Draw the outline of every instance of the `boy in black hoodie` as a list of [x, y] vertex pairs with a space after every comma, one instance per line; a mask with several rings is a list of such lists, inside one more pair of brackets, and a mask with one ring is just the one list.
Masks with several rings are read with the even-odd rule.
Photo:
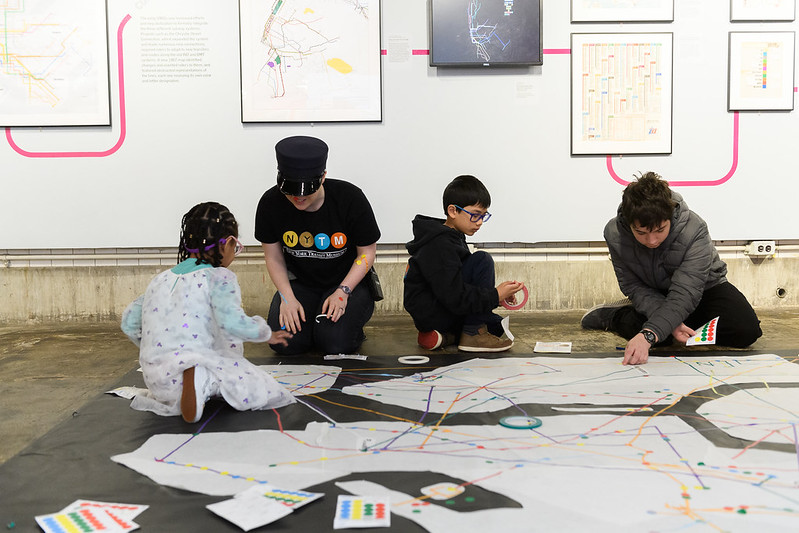
[[490, 255], [482, 250], [471, 254], [465, 239], [466, 235], [472, 236], [491, 216], [487, 210], [491, 202], [490, 193], [475, 176], [464, 175], [456, 177], [446, 188], [442, 197], [446, 220], [417, 214], [413, 222], [414, 239], [405, 245], [411, 255], [404, 281], [404, 307], [410, 314], [419, 332], [417, 341], [422, 348], [433, 350], [451, 342], [459, 335], [458, 349], [470, 352], [500, 352], [508, 349], [514, 344], [509, 338], [501, 338], [503, 331], [500, 317], [491, 311], [503, 301], [515, 303], [515, 294], [524, 287], [521, 282], [505, 281], [495, 288], [494, 263]]

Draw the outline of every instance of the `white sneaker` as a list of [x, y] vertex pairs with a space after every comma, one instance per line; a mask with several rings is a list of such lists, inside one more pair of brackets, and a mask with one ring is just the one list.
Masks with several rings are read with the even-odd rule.
[[208, 399], [208, 389], [209, 375], [206, 369], [200, 366], [194, 366], [183, 371], [183, 386], [181, 398], [181, 413], [184, 421], [191, 423], [197, 422], [201, 419], [205, 403]]

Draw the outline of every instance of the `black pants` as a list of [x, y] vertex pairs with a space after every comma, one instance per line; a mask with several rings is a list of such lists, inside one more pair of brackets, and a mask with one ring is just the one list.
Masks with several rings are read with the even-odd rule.
[[[335, 292], [336, 288], [322, 289], [303, 285], [296, 280], [291, 280], [292, 290], [304, 309], [306, 321], [301, 324], [301, 330], [288, 340], [288, 346], [270, 345], [275, 352], [282, 355], [292, 355], [309, 352], [315, 348], [325, 354], [356, 353], [364, 338], [363, 327], [372, 316], [374, 309], [374, 301], [365, 283], [360, 283], [354, 288], [348, 299], [345, 312], [336, 323], [322, 316], [317, 323], [316, 316], [322, 313], [322, 306], [326, 298]], [[276, 293], [271, 303], [267, 323], [274, 331], [280, 330], [279, 315], [281, 300], [280, 293]]]
[[[742, 293], [732, 283], [726, 282], [705, 290], [697, 307], [684, 321], [685, 325], [695, 330], [718, 316], [717, 345], [739, 348], [747, 347], [756, 341], [762, 334], [760, 322], [751, 306]], [[628, 340], [639, 333], [647, 319], [645, 315], [638, 313], [631, 305], [618, 309], [611, 320], [611, 330]], [[673, 339], [670, 335], [657, 344], [662, 345], [671, 343]]]
[[[436, 317], [435, 323], [421, 323], [414, 320], [416, 326], [419, 331], [427, 331], [436, 330], [443, 333], [450, 333], [458, 335], [465, 329], [470, 334], [476, 333], [479, 326], [485, 324], [491, 333], [498, 336], [502, 334], [503, 329], [500, 323], [503, 318], [489, 310], [484, 312], [467, 315], [456, 315], [437, 302]], [[462, 264], [462, 279], [467, 284], [482, 287], [495, 287], [495, 268], [493, 258], [487, 253], [483, 251], [477, 251], [465, 259]]]

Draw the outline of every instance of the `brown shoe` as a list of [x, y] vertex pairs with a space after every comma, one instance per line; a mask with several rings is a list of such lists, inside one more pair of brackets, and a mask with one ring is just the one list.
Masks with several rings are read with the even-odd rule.
[[476, 335], [469, 335], [462, 332], [458, 346], [459, 350], [467, 352], [501, 352], [507, 350], [513, 346], [513, 340], [498, 337], [488, 332], [486, 326], [481, 326]]

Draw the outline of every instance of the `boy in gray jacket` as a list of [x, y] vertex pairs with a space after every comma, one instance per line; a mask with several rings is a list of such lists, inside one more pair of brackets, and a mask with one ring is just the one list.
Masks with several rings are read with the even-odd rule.
[[617, 215], [605, 226], [604, 235], [621, 292], [629, 299], [594, 307], [583, 316], [581, 323], [584, 328], [611, 331], [628, 340], [622, 364], [646, 364], [651, 345], [670, 342], [672, 338], [684, 343], [696, 333], [693, 328], [698, 328], [718, 316], [717, 344], [740, 348], [748, 346], [762, 335], [757, 316], [743, 294], [726, 279], [727, 268], [713, 245], [705, 222], [688, 208], [682, 197], [654, 172], [647, 172], [625, 188]]

